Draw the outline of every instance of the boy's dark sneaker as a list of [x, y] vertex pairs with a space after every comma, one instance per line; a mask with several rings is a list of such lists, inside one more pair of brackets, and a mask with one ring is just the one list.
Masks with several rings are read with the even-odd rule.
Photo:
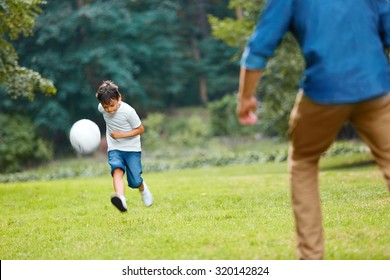
[[111, 202], [118, 210], [122, 212], [126, 212], [127, 211], [127, 207], [125, 203], [123, 203], [120, 197], [115, 195], [111, 197]]

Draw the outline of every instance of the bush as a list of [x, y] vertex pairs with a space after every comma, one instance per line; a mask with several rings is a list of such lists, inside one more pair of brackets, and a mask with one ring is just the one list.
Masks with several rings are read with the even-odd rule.
[[333, 143], [331, 147], [326, 151], [325, 155], [330, 156], [345, 155], [349, 155], [367, 153], [370, 151], [369, 149], [363, 142], [359, 141], [338, 141], [334, 143]]
[[202, 146], [207, 140], [209, 136], [209, 129], [208, 124], [203, 121], [201, 117], [197, 116], [192, 116], [185, 121], [185, 125], [183, 129], [177, 130], [176, 133], [172, 134], [171, 141], [174, 145], [177, 145], [187, 147]]
[[26, 117], [19, 115], [15, 115], [13, 116], [0, 114], [0, 127], [2, 128], [0, 132], [0, 172], [9, 172], [21, 170], [22, 168], [33, 164], [52, 159], [53, 155], [53, 150], [52, 146], [43, 140], [36, 137], [36, 129], [32, 122]]
[[257, 132], [260, 132], [260, 128], [259, 124], [252, 126], [244, 126], [239, 123], [237, 119], [236, 114], [237, 99], [235, 95], [229, 94], [223, 97], [222, 99], [215, 101], [209, 103], [208, 108], [210, 112], [210, 122], [212, 134], [215, 136], [232, 136], [237, 135], [242, 136], [246, 136], [254, 134]]
[[194, 115], [184, 118], [167, 117], [160, 113], [152, 113], [144, 120], [145, 132], [142, 138], [142, 142], [146, 149], [151, 150], [161, 149], [164, 145], [172, 144], [176, 147], [191, 147], [203, 145], [208, 139], [210, 134], [208, 123], [203, 119], [200, 116]]
[[165, 133], [166, 128], [166, 118], [163, 114], [159, 113], [155, 113], [148, 115], [148, 116], [143, 122], [145, 128], [145, 132], [142, 136], [142, 144], [146, 146], [149, 149], [154, 150], [158, 148], [161, 144], [161, 140], [162, 140]]

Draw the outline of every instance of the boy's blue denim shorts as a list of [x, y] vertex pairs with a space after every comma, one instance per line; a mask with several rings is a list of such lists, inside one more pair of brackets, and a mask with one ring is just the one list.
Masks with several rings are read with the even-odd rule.
[[126, 174], [129, 188], [138, 188], [143, 182], [143, 178], [141, 177], [142, 171], [141, 156], [141, 152], [133, 152], [114, 150], [108, 151], [108, 162], [111, 168], [111, 175], [113, 175], [114, 170], [118, 168], [122, 169]]

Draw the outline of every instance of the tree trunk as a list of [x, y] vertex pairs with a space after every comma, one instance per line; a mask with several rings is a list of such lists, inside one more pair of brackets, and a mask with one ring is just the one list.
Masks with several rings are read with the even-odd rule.
[[[206, 4], [205, 0], [195, 0], [196, 10], [196, 21], [200, 31], [201, 39], [207, 38], [210, 34], [210, 30], [207, 17]], [[200, 73], [198, 78], [199, 84], [199, 91], [200, 99], [203, 104], [207, 104], [208, 100], [208, 92], [207, 87], [206, 78], [204, 73]], [[193, 35], [191, 39], [193, 53], [196, 61], [200, 62], [202, 58], [202, 55], [198, 47], [198, 42], [197, 38]]]
[[[208, 100], [207, 85], [205, 75], [202, 73], [200, 73], [198, 78], [199, 82], [199, 91], [200, 99], [203, 104], [207, 104]], [[196, 62], [200, 62], [201, 58], [201, 54], [199, 49], [197, 40], [194, 35], [191, 38], [192, 51]]]
[[199, 26], [202, 37], [203, 38], [205, 38], [209, 36], [210, 34], [210, 30], [208, 22], [207, 13], [205, 4], [205, 0], [196, 0], [197, 12], [197, 18], [198, 26]]
[[79, 9], [84, 6], [84, 0], [76, 0], [76, 5], [77, 9]]
[[243, 18], [243, 12], [241, 6], [237, 6], [239, 7], [236, 7], [235, 12], [236, 10], [236, 18], [239, 20]]

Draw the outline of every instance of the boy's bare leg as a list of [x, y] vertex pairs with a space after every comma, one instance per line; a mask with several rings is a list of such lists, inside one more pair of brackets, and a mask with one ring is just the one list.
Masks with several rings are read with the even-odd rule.
[[123, 180], [124, 172], [122, 169], [118, 168], [113, 171], [113, 181], [114, 189], [116, 193], [118, 196], [123, 195], [124, 195], [125, 185]]
[[116, 193], [111, 199], [112, 204], [118, 208], [121, 212], [126, 212], [127, 210], [126, 199], [124, 195], [125, 186], [124, 183], [123, 178], [124, 172], [122, 169], [118, 168], [113, 171], [113, 182], [115, 193]]

